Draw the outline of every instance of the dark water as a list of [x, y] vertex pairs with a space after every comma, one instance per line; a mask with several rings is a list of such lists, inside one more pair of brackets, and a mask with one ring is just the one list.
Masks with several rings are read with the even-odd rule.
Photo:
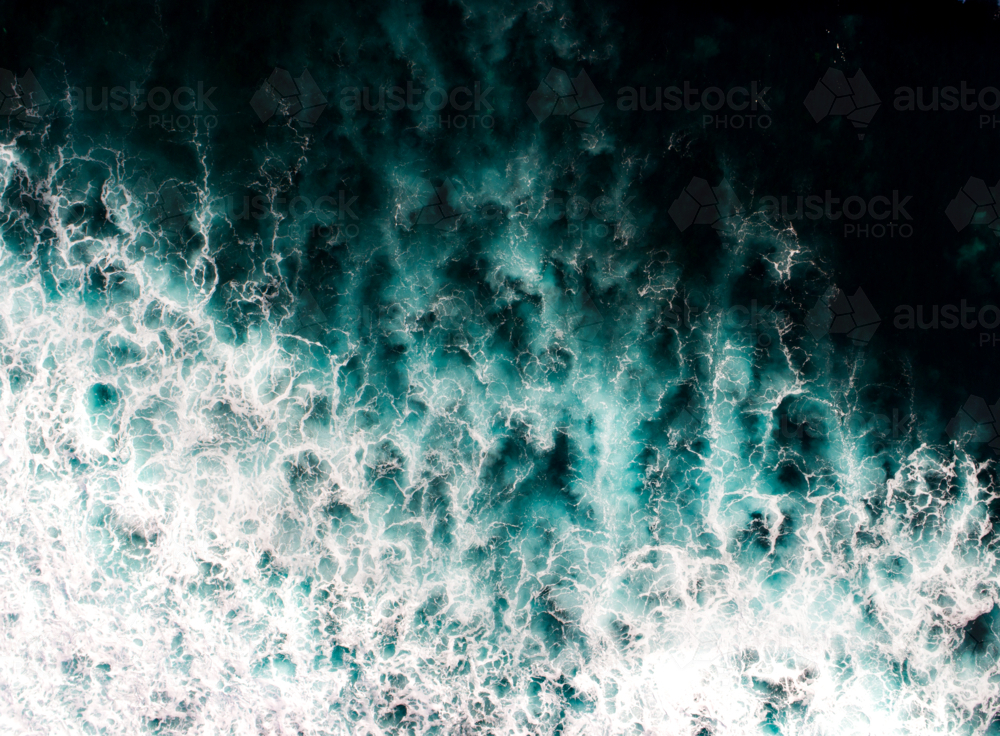
[[1000, 76], [995, 9], [981, 3], [847, 16], [821, 9], [707, 12], [604, 3], [434, 3], [245, 5], [112, 4], [0, 10], [0, 414], [0, 722], [7, 733], [194, 734], [996, 734], [1000, 645], [996, 476], [1000, 333]]

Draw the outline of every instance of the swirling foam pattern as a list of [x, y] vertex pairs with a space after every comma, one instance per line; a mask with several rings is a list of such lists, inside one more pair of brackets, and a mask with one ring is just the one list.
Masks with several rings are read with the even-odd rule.
[[[815, 301], [839, 286], [837, 243], [748, 213], [730, 229], [677, 231], [666, 210], [695, 172], [754, 191], [753, 139], [710, 136], [691, 119], [627, 117], [614, 103], [629, 40], [617, 21], [554, 4], [480, 3], [420, 10], [403, 4], [354, 12], [322, 8], [223, 23], [205, 10], [244, 71], [184, 33], [182, 20], [160, 10], [141, 34], [126, 36], [105, 66], [84, 63], [85, 49], [54, 41], [55, 61], [28, 55], [51, 103], [37, 124], [10, 119], [0, 151], [3, 200], [0, 263], [0, 723], [7, 734], [881, 734], [986, 733], [997, 705], [998, 608], [995, 463], [941, 436], [948, 415], [919, 390], [919, 358], [809, 332], [807, 316]], [[143, 112], [73, 105], [73, 89], [130, 84], [215, 88], [212, 123], [166, 129]], [[442, 121], [455, 110], [356, 110], [342, 104], [342, 90], [406, 83], [488, 89], [490, 125]], [[588, 69], [606, 106], [584, 127], [557, 111], [539, 122], [525, 102], [551, 68]], [[309, 127], [286, 104], [261, 121], [249, 101], [277, 65], [302, 87], [305, 68], [329, 103]], [[711, 41], [676, 33], [677, 56], [693, 70], [712, 58]], [[918, 416], [891, 429], [870, 418]]]

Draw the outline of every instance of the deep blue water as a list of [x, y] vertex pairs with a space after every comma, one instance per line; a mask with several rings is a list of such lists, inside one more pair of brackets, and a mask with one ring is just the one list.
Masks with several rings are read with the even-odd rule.
[[295, 7], [108, 3], [84, 8], [0, 8], [0, 731], [13, 734], [998, 734], [1000, 639], [998, 429], [1000, 126], [995, 8], [943, 6], [918, 16], [709, 14], [553, 2], [304, 3]]

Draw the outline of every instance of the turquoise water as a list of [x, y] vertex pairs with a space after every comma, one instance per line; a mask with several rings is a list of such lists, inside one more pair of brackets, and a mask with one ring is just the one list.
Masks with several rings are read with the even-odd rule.
[[[995, 460], [984, 448], [943, 434], [961, 402], [940, 402], [921, 382], [937, 368], [882, 338], [892, 327], [882, 301], [880, 331], [852, 342], [822, 306], [850, 284], [830, 234], [756, 213], [752, 165], [707, 146], [691, 118], [641, 141], [606, 80], [617, 54], [590, 48], [601, 23], [560, 24], [556, 10], [501, 8], [439, 10], [456, 35], [429, 27], [418, 11], [398, 6], [332, 29], [326, 41], [257, 62], [244, 84], [166, 30], [156, 44], [129, 37], [119, 70], [33, 63], [52, 103], [34, 124], [11, 120], [0, 146], [0, 521], [0, 722], [6, 733], [197, 734], [873, 734], [987, 733], [997, 704], [998, 638]], [[105, 82], [217, 86], [214, 125], [167, 130], [136, 110], [79, 109], [67, 90]], [[456, 128], [419, 110], [354, 109], [339, 96], [345, 87], [387, 86], [416, 79], [427, 87], [489, 86], [490, 126]], [[724, 227], [678, 230], [666, 213], [693, 175], [731, 182], [743, 201]], [[572, 77], [589, 68], [605, 107], [581, 123], [561, 108], [540, 117], [525, 102], [554, 65]], [[318, 117], [302, 118], [287, 104], [262, 121], [249, 100], [281, 63], [307, 98], [306, 68], [327, 102]], [[695, 65], [712, 56], [708, 35], [681, 47]], [[538, 33], [548, 56], [510, 45]]]

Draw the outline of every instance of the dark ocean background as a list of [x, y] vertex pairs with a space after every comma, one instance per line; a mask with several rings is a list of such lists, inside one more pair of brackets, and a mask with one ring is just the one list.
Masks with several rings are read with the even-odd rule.
[[[915, 8], [634, 6], [549, 2], [221, 4], [129, 3], [0, 7], [0, 727], [9, 734], [1000, 734], [1000, 590], [998, 586], [1000, 278], [1000, 20], [988, 2]], [[966, 109], [945, 110], [949, 87], [964, 88]]]

